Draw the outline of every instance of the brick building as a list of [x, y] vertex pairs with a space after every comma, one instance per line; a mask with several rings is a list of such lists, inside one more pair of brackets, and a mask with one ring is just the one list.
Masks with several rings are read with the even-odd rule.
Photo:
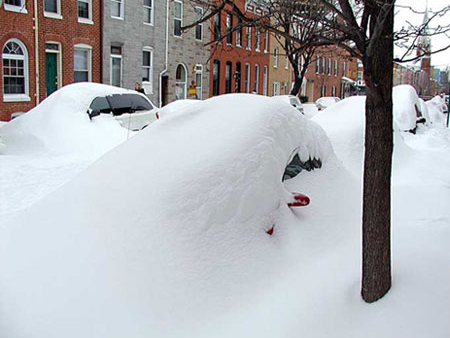
[[[215, 16], [211, 23], [211, 29], [213, 33], [213, 39], [218, 40], [220, 36], [226, 35], [226, 38], [219, 41], [215, 45], [211, 46], [211, 56], [210, 65], [211, 69], [210, 84], [210, 94], [211, 96], [234, 92], [250, 93], [255, 92], [262, 95], [268, 95], [268, 88], [269, 66], [270, 61], [269, 54], [269, 34], [254, 27], [246, 27], [233, 15], [225, 10]], [[255, 15], [259, 15], [263, 12], [254, 4], [254, 1], [248, 1], [241, 0], [236, 3], [241, 10]]]
[[302, 89], [302, 95], [307, 96], [309, 101], [314, 101], [321, 97], [328, 96], [333, 96], [343, 98], [355, 94], [357, 90], [357, 60], [348, 56], [343, 52], [336, 49], [331, 50], [323, 50], [316, 53], [315, 57], [315, 61], [310, 64], [306, 73], [306, 84]]
[[292, 68], [282, 45], [284, 39], [280, 37], [276, 38], [271, 35], [270, 39], [270, 54], [269, 77], [269, 89], [268, 94], [269, 96], [280, 95], [285, 95], [289, 94], [292, 86], [293, 78], [293, 73]]
[[32, 0], [4, 0], [3, 4], [0, 9], [0, 48], [2, 48], [0, 71], [2, 78], [0, 82], [0, 120], [8, 121], [13, 113], [26, 112], [63, 85], [79, 81], [101, 82], [101, 0], [78, 0], [77, 2], [68, 0], [49, 0], [39, 1], [37, 11]]

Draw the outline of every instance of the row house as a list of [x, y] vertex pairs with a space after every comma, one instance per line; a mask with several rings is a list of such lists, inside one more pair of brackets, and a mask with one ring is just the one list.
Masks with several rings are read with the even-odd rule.
[[282, 37], [276, 37], [270, 34], [270, 55], [269, 78], [269, 96], [282, 95], [288, 95], [292, 87], [293, 78], [292, 80], [293, 72], [289, 60], [287, 57], [283, 47], [283, 41], [284, 41]]
[[130, 89], [134, 88], [136, 83], [140, 84], [147, 95], [156, 105], [160, 105], [160, 93], [159, 77], [164, 68], [166, 57], [166, 23], [167, 11], [166, 0], [146, 0], [136, 1], [114, 0], [104, 0], [103, 56], [103, 83]]
[[4, 0], [0, 9], [0, 47], [2, 52], [0, 56], [0, 73], [2, 77], [0, 84], [0, 120], [10, 120], [13, 113], [26, 112], [63, 85], [79, 81], [101, 81], [101, 10], [99, 0], [41, 0], [37, 1], [25, 0]]
[[[210, 39], [211, 35], [206, 23], [201, 23], [189, 30], [183, 31], [180, 28], [196, 21], [204, 16], [205, 12], [203, 7], [193, 5], [190, 1], [184, 0], [170, 0], [169, 5], [168, 26], [167, 53], [167, 61], [165, 70], [162, 74], [161, 81], [161, 94], [162, 106], [177, 99], [195, 98], [200, 99], [204, 99], [208, 98], [209, 92], [209, 69], [207, 63], [209, 59], [209, 49], [204, 46]], [[190, 85], [194, 88], [195, 95], [189, 96], [188, 91]]]
[[316, 53], [315, 61], [310, 64], [306, 73], [306, 83], [302, 88], [302, 95], [306, 96], [309, 101], [314, 101], [321, 97], [330, 96], [343, 98], [357, 94], [357, 60], [348, 56], [343, 52], [337, 49], [330, 51], [320, 51]]
[[[210, 96], [214, 96], [227, 93], [254, 93], [264, 95], [268, 95], [269, 59], [269, 35], [267, 31], [262, 31], [257, 27], [249, 27], [229, 11], [230, 8], [225, 7], [225, 10], [216, 14], [212, 20], [211, 24], [212, 38], [215, 43], [210, 46], [210, 67], [211, 71], [210, 78]], [[246, 1], [242, 0], [235, 2], [240, 10], [255, 15], [259, 15], [263, 12], [251, 1]], [[225, 39], [221, 39], [224, 35]]]

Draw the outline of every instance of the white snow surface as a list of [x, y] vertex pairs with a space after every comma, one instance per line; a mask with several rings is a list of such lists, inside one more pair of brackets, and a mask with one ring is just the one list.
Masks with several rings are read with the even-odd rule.
[[[415, 106], [420, 109], [421, 105], [420, 101], [416, 91], [411, 85], [398, 85], [393, 88], [393, 112], [395, 125], [402, 131], [408, 131], [416, 127], [416, 122], [417, 118]], [[428, 117], [424, 116], [426, 118]]]
[[[361, 262], [361, 178], [360, 171], [363, 147], [364, 96], [346, 99], [312, 118], [327, 132], [339, 161], [333, 155], [321, 130], [304, 118], [255, 95], [227, 95], [199, 103], [196, 107], [184, 108], [160, 120], [105, 156], [66, 185], [0, 226], [0, 336], [9, 338], [36, 337], [273, 337], [346, 337], [427, 337], [448, 338], [450, 334], [450, 252], [448, 248], [450, 237], [450, 133], [448, 128], [429, 126], [416, 134], [396, 133], [392, 187], [392, 245], [393, 287], [384, 298], [372, 304], [363, 303], [359, 294]], [[308, 144], [308, 151], [324, 158], [323, 169], [303, 173], [283, 184], [279, 181], [290, 148], [299, 143]], [[307, 208], [289, 209], [283, 204], [288, 190], [302, 192], [312, 199]], [[270, 237], [263, 231], [274, 224], [276, 230]]]
[[426, 102], [425, 102], [428, 110], [431, 122], [436, 125], [444, 126], [446, 123], [446, 115], [443, 113], [447, 111], [447, 107], [445, 103], [444, 99], [439, 96], [435, 96], [434, 98]]

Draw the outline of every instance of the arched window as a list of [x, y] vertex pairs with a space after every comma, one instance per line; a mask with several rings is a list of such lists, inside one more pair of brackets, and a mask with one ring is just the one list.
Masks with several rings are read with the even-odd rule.
[[187, 77], [187, 73], [186, 68], [183, 64], [179, 64], [177, 67], [176, 72], [176, 84], [175, 93], [176, 99], [186, 99], [186, 93]]
[[3, 91], [4, 101], [30, 101], [30, 97], [28, 95], [28, 54], [25, 45], [20, 41], [16, 39], [11, 39], [6, 42], [2, 49], [3, 79]]

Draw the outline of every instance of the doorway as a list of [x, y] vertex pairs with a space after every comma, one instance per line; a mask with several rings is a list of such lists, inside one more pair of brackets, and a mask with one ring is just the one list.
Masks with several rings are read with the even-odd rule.
[[60, 43], [46, 43], [45, 64], [45, 70], [46, 92], [47, 97], [57, 90], [60, 86], [61, 83], [60, 78], [60, 73], [59, 69], [60, 65]]

